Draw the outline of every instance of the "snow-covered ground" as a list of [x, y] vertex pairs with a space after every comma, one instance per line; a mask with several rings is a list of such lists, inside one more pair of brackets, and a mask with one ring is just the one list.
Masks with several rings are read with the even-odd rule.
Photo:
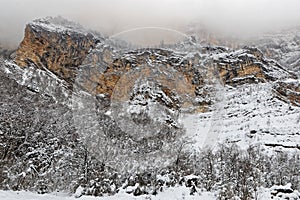
[[[189, 188], [182, 186], [179, 187], [169, 188], [164, 191], [159, 193], [156, 195], [149, 195], [133, 196], [132, 194], [128, 194], [123, 191], [120, 192], [115, 195], [111, 196], [96, 197], [92, 196], [87, 196], [75, 197], [75, 195], [70, 195], [66, 193], [61, 193], [39, 194], [35, 193], [26, 191], [6, 191], [0, 190], [0, 199], [3, 200], [64, 200], [217, 200], [217, 193], [209, 192], [200, 192], [193, 195], [189, 195]], [[288, 184], [287, 186], [275, 186], [271, 188], [261, 188], [257, 191], [256, 198], [260, 200], [267, 200], [272, 199], [271, 192], [278, 187], [283, 188], [287, 188]], [[274, 196], [273, 195], [273, 199], [279, 200], [283, 200], [287, 197], [297, 199], [300, 194], [297, 190], [291, 193]]]
[[188, 200], [214, 200], [218, 197], [213, 193], [207, 192], [197, 193], [193, 195], [188, 194], [190, 193], [189, 188], [182, 186], [180, 187], [169, 188], [162, 192], [158, 193], [156, 196], [152, 195], [148, 195], [134, 196], [132, 194], [128, 194], [122, 191], [115, 195], [111, 196], [98, 197], [88, 196], [81, 196], [80, 198], [76, 198], [74, 195], [71, 196], [65, 193], [38, 194], [26, 191], [6, 191], [0, 190], [0, 200], [19, 200], [17, 199], [25, 200], [76, 200], [74, 199], [81, 200], [179, 200], [183, 199]]

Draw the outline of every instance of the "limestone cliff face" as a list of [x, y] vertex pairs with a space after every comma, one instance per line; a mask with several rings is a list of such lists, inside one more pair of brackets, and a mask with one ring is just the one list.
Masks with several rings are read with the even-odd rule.
[[293, 74], [289, 73], [276, 63], [270, 60], [267, 60], [263, 55], [261, 51], [255, 48], [245, 47], [246, 48], [224, 55], [226, 56], [219, 57], [214, 61], [218, 66], [219, 71], [220, 75], [220, 79], [225, 83], [223, 84], [228, 84], [234, 86], [241, 84], [249, 83], [253, 83], [273, 81], [280, 79], [293, 78], [297, 77]]
[[[60, 18], [46, 18], [48, 19], [37, 20], [27, 25], [25, 31], [25, 36], [17, 51], [15, 60], [16, 64], [22, 67], [25, 67], [33, 64], [40, 68], [46, 68], [60, 77], [69, 80], [73, 80], [75, 77], [74, 71], [83, 61], [91, 48], [95, 46], [97, 41], [92, 34], [86, 33], [68, 28], [67, 25], [69, 22]], [[57, 24], [63, 22], [63, 24]]]
[[[106, 94], [110, 99], [114, 94], [119, 84], [122, 84], [123, 90], [118, 92], [127, 92], [133, 89], [136, 81], [139, 76], [147, 77], [150, 74], [158, 73], [155, 78], [161, 83], [160, 87], [169, 98], [173, 99], [171, 90], [174, 89], [183, 96], [186, 94], [193, 99], [199, 99], [196, 101], [191, 100], [184, 102], [187, 107], [193, 105], [200, 106], [200, 111], [206, 111], [213, 101], [210, 94], [213, 92], [206, 88], [206, 86], [214, 83], [213, 78], [219, 79], [222, 84], [234, 86], [287, 79], [296, 79], [297, 77], [284, 69], [274, 61], [266, 59], [259, 49], [246, 47], [242, 49], [234, 51], [226, 48], [218, 47], [202, 47], [197, 49], [197, 51], [189, 52], [184, 51], [180, 52], [171, 50], [154, 48], [134, 50], [125, 52], [116, 50], [111, 46], [101, 37], [92, 35], [79, 25], [65, 20], [59, 17], [57, 18], [49, 18], [37, 20], [27, 25], [25, 31], [25, 36], [16, 53], [15, 61], [17, 65], [24, 67], [32, 65], [49, 70], [61, 78], [72, 84], [75, 82], [85, 90], [94, 95], [101, 94]], [[292, 102], [297, 102], [298, 97], [285, 92], [283, 88], [287, 88], [282, 84], [276, 89], [280, 94], [285, 93], [286, 97], [292, 99]], [[167, 73], [154, 72], [156, 67], [164, 67]], [[170, 81], [174, 71], [178, 74], [177, 78], [178, 82]], [[287, 87], [291, 90], [297, 92], [295, 87]], [[179, 105], [172, 104], [176, 110]], [[135, 70], [140, 70], [138, 76]], [[124, 94], [123, 97], [130, 98]]]
[[[84, 63], [88, 66], [93, 66], [88, 68], [94, 70], [87, 72], [90, 79], [90, 84], [94, 83], [95, 87], [93, 92], [100, 93], [106, 93], [111, 95], [115, 86], [121, 77], [131, 70], [136, 69], [140, 67], [150, 67], [155, 68], [155, 66], [163, 66], [167, 67], [174, 68], [183, 75], [187, 82], [187, 83], [192, 84], [192, 79], [198, 74], [197, 72], [196, 65], [191, 62], [183, 59], [183, 56], [176, 54], [172, 51], [159, 49], [142, 49], [134, 51], [129, 52], [124, 55], [112, 55], [113, 53], [107, 49], [102, 52], [106, 53], [98, 52], [92, 52], [87, 58]], [[140, 73], [145, 73], [145, 76], [151, 72], [144, 71]], [[180, 62], [181, 59], [184, 62]], [[103, 65], [99, 65], [100, 62]]]
[[[200, 75], [200, 71], [198, 64], [193, 63], [194, 58], [189, 59], [185, 59], [184, 56], [169, 50], [159, 49], [141, 49], [128, 52], [123, 55], [113, 51], [112, 49], [98, 45], [87, 57], [82, 66], [80, 76], [76, 81], [92, 94], [106, 94], [108, 97], [120, 100], [128, 100], [134, 98], [129, 95], [131, 90], [135, 87], [136, 81], [140, 78], [150, 79], [155, 77], [156, 81], [160, 83], [160, 87], [164, 94], [171, 99], [174, 99], [173, 94], [171, 90], [176, 90], [181, 95], [185, 94], [195, 98], [198, 87], [203, 86], [204, 77]], [[176, 109], [179, 107], [175, 103], [167, 104], [165, 105]], [[186, 107], [194, 103], [191, 101], [184, 106]], [[156, 100], [163, 102], [159, 97]], [[203, 107], [209, 105], [203, 103]], [[121, 85], [122, 89], [118, 89]], [[203, 70], [203, 75], [206, 74]]]

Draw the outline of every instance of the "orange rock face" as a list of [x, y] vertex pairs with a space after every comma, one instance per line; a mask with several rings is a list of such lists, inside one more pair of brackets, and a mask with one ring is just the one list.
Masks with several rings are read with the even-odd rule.
[[[128, 52], [124, 54], [116, 51], [111, 47], [105, 43], [99, 43], [99, 39], [91, 34], [66, 28], [58, 30], [46, 21], [40, 23], [32, 23], [27, 25], [25, 31], [25, 36], [17, 51], [15, 60], [16, 64], [22, 67], [33, 65], [39, 68], [49, 70], [72, 85], [76, 83], [91, 94], [107, 94], [108, 97], [112, 97], [117, 85], [121, 83], [125, 90], [131, 90], [137, 77], [136, 73], [128, 74], [138, 68], [148, 67], [148, 69], [141, 70], [140, 75], [147, 77], [153, 72], [152, 68], [160, 66], [176, 71], [176, 73], [168, 72], [169, 75], [179, 74], [177, 83], [162, 74], [156, 78], [162, 85], [164, 93], [171, 98], [173, 88], [183, 96], [186, 94], [195, 99], [196, 96], [201, 97], [204, 101], [196, 103], [190, 100], [182, 103], [187, 107], [197, 103], [199, 111], [206, 111], [208, 107], [212, 103], [209, 96], [210, 92], [202, 89], [205, 85], [212, 83], [213, 78], [219, 79], [223, 84], [236, 85], [247, 83], [253, 83], [271, 81], [277, 80], [269, 72], [279, 70], [288, 77], [293, 76], [276, 65], [276, 70], [272, 70], [272, 65], [265, 61], [261, 52], [254, 48], [247, 48], [231, 53], [226, 53], [226, 49], [220, 47], [221, 55], [224, 51], [223, 57], [204, 63], [205, 67], [199, 65], [202, 58], [199, 54], [189, 55], [182, 53], [176, 53], [171, 50], [159, 49], [142, 49]], [[281, 94], [283, 94], [293, 102], [299, 102], [299, 87], [289, 87], [285, 85], [280, 89], [276, 90]], [[204, 53], [201, 49], [198, 51], [208, 56], [208, 52]], [[214, 51], [207, 48], [202, 48], [207, 51]], [[285, 88], [293, 92], [286, 92]], [[173, 108], [178, 105], [172, 105]]]
[[75, 76], [74, 71], [83, 61], [91, 48], [95, 47], [95, 40], [91, 34], [85, 35], [81, 33], [73, 32], [62, 32], [59, 34], [49, 31], [50, 30], [39, 29], [39, 27], [35, 27], [31, 24], [27, 24], [25, 31], [25, 36], [18, 49], [16, 53], [15, 61], [18, 66], [25, 67], [34, 64], [40, 68], [46, 68], [60, 77], [68, 80], [72, 80]]

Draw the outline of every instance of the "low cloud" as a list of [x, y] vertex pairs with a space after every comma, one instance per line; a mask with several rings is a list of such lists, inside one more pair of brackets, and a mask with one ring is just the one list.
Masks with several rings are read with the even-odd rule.
[[1, 5], [0, 12], [0, 43], [5, 46], [16, 47], [22, 39], [25, 25], [32, 20], [40, 17], [61, 15], [66, 18], [80, 23], [88, 28], [94, 29], [108, 35], [112, 35], [125, 30], [138, 27], [147, 26], [165, 27], [174, 29], [185, 32], [188, 24], [193, 23], [205, 26], [210, 30], [223, 32], [239, 36], [256, 34], [262, 32], [294, 26], [300, 25], [300, 0], [150, 0], [125, 0], [53, 0], [49, 1], [33, 0], [0, 0]]

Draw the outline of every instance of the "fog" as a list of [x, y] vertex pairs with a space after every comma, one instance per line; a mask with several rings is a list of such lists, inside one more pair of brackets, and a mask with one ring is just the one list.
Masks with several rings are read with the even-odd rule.
[[38, 0], [0, 0], [0, 42], [3, 46], [16, 47], [22, 39], [25, 25], [32, 20], [40, 17], [60, 15], [70, 20], [78, 22], [88, 28], [94, 29], [108, 35], [112, 35], [127, 29], [146, 26], [164, 27], [185, 32], [188, 24], [192, 23], [204, 26], [211, 31], [215, 31], [240, 36], [253, 35], [267, 31], [285, 28], [300, 25], [300, 0], [50, 0], [46, 1]]

